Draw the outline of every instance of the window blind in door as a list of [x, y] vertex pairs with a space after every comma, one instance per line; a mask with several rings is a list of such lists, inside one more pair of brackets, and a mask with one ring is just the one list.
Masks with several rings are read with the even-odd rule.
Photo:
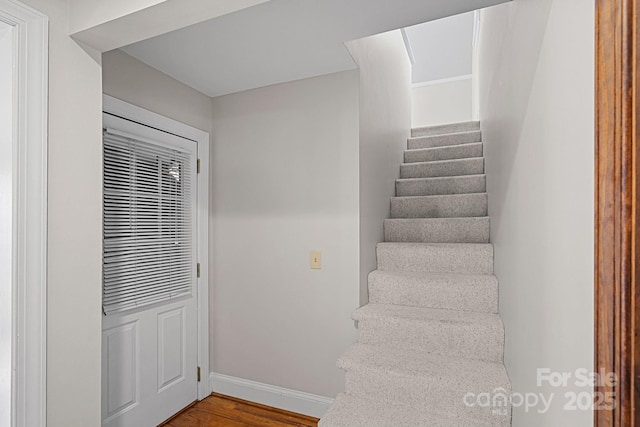
[[103, 310], [105, 315], [190, 295], [194, 276], [192, 191], [194, 186], [192, 175], [192, 154], [146, 140], [141, 140], [118, 134], [106, 129], [103, 135], [104, 175], [103, 187]]

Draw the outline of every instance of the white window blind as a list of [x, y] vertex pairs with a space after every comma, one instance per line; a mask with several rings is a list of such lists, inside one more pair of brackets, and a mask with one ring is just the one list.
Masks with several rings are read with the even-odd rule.
[[192, 196], [194, 187], [192, 154], [174, 148], [135, 138], [107, 129], [103, 135], [104, 171], [103, 260], [103, 312], [109, 314], [190, 295], [192, 290], [195, 266], [194, 259]]

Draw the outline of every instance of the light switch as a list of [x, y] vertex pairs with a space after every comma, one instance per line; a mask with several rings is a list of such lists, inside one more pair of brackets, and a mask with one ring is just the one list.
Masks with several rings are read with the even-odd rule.
[[311, 269], [321, 269], [321, 264], [322, 260], [320, 251], [311, 251], [310, 256], [310, 265]]

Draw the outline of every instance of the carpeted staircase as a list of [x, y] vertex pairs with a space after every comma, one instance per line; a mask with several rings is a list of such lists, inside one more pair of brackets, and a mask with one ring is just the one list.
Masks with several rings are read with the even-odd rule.
[[338, 361], [338, 366], [346, 371], [345, 393], [339, 395], [319, 423], [319, 427], [510, 426], [511, 410], [509, 403], [510, 383], [503, 362], [504, 329], [498, 313], [498, 282], [493, 273], [493, 248], [489, 241], [489, 224], [482, 141], [478, 122], [468, 122], [413, 130], [396, 185], [396, 197], [391, 199], [391, 218], [384, 222], [385, 242], [377, 245], [377, 269], [369, 275], [368, 282], [370, 303], [354, 312], [353, 317], [358, 323], [359, 339]]

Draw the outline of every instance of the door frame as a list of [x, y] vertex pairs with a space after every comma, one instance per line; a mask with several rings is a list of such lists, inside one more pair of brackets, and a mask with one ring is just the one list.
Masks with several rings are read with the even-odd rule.
[[640, 425], [640, 315], [636, 305], [640, 298], [640, 226], [638, 180], [640, 175], [638, 126], [640, 78], [638, 63], [639, 19], [638, 0], [595, 0], [596, 79], [595, 118], [595, 284], [594, 367], [596, 372], [615, 373], [617, 380], [614, 385], [604, 382], [595, 386], [595, 392], [614, 393], [616, 404], [611, 410], [594, 410], [594, 426], [599, 427], [618, 427]]
[[169, 118], [133, 105], [105, 94], [103, 98], [103, 112], [107, 113], [163, 131], [183, 137], [197, 142], [197, 154], [200, 167], [200, 171], [197, 176], [197, 237], [198, 261], [200, 265], [200, 275], [196, 283], [197, 288], [198, 358], [198, 366], [201, 372], [201, 379], [198, 383], [198, 400], [202, 400], [212, 393], [208, 379], [209, 367], [209, 315], [208, 244], [209, 200], [209, 133], [203, 131]]
[[47, 144], [48, 122], [48, 17], [16, 0], [0, 0], [0, 20], [14, 27], [14, 59], [15, 63], [13, 103], [14, 123], [12, 174], [13, 178], [13, 215], [12, 306], [11, 310], [12, 326], [12, 368], [14, 374], [11, 386], [11, 425], [19, 427], [31, 426], [40, 427], [46, 425], [47, 268]]

